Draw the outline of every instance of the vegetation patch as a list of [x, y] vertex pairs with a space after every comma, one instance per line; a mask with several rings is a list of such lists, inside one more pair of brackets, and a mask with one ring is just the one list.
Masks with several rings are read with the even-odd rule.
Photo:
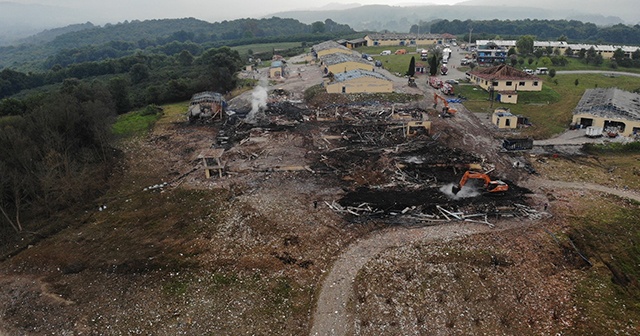
[[586, 152], [595, 154], [596, 153], [640, 153], [640, 142], [638, 141], [628, 143], [622, 143], [612, 142], [604, 144], [584, 144], [583, 148]]
[[570, 218], [570, 228], [567, 233], [567, 239], [571, 239], [578, 250], [588, 258], [593, 266], [585, 270], [585, 277], [577, 286], [575, 299], [581, 317], [575, 328], [576, 334], [592, 334], [601, 335], [615, 333], [637, 333], [637, 324], [640, 319], [640, 285], [638, 281], [640, 277], [640, 229], [637, 225], [640, 221], [640, 203], [609, 196], [573, 209], [574, 216]]
[[161, 113], [146, 113], [147, 108], [140, 110], [127, 113], [119, 116], [116, 122], [112, 125], [112, 130], [114, 134], [125, 137], [137, 135], [144, 135], [151, 130], [156, 121], [161, 117]]

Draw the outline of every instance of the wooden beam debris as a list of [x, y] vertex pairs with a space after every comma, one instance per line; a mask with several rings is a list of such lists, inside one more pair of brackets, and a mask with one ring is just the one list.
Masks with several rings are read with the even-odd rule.
[[407, 224], [416, 223], [420, 223], [423, 225], [430, 225], [430, 223], [443, 223], [464, 221], [464, 222], [484, 224], [492, 228], [496, 226], [489, 221], [489, 216], [493, 216], [497, 218], [508, 216], [525, 217], [531, 220], [536, 220], [542, 218], [541, 214], [537, 211], [525, 205], [513, 203], [515, 210], [509, 209], [502, 209], [498, 212], [494, 211], [483, 213], [474, 213], [466, 214], [461, 211], [455, 211], [436, 205], [437, 214], [424, 213], [420, 206], [414, 206], [406, 207], [400, 211], [395, 211], [387, 212], [374, 208], [371, 204], [363, 203], [356, 206], [343, 206], [334, 201], [330, 203], [324, 202], [330, 209], [337, 213], [350, 215], [359, 217], [366, 216], [374, 216], [387, 215], [383, 217], [389, 218], [393, 217], [392, 223], [403, 223]]

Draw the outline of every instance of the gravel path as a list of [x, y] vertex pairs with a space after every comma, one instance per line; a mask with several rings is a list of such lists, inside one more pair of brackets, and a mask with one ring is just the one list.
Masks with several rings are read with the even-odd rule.
[[640, 73], [623, 72], [611, 70], [612, 71], [600, 70], [560, 70], [562, 71], [557, 71], [557, 74], [601, 74], [613, 76], [620, 76], [620, 75], [636, 77], [640, 77]]

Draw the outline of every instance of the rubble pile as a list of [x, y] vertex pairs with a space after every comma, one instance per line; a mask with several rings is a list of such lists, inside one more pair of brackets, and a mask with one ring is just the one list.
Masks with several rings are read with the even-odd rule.
[[[528, 190], [521, 188], [509, 181], [510, 190], [497, 196], [482, 192], [473, 192], [466, 196], [452, 195], [451, 188], [467, 170], [490, 171], [496, 168], [485, 156], [450, 146], [447, 139], [454, 135], [442, 128], [440, 132], [432, 132], [428, 129], [410, 134], [406, 130], [407, 122], [429, 120], [429, 112], [416, 107], [416, 103], [404, 104], [382, 104], [373, 102], [327, 105], [314, 111], [299, 102], [288, 100], [286, 95], [272, 95], [263, 112], [264, 119], [257, 123], [247, 121], [238, 116], [226, 120], [219, 131], [218, 144], [226, 148], [235, 173], [246, 172], [262, 172], [277, 173], [283, 171], [305, 174], [306, 178], [322, 177], [335, 178], [344, 193], [324, 204], [351, 221], [365, 221], [373, 218], [392, 223], [415, 224], [431, 224], [443, 221], [475, 221], [491, 225], [488, 219], [509, 216], [532, 218], [537, 216], [535, 210], [526, 208]], [[468, 187], [474, 188], [473, 181]]]

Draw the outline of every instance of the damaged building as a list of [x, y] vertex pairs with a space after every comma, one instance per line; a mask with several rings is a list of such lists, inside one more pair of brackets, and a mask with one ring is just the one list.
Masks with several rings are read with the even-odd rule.
[[226, 107], [226, 102], [221, 94], [215, 92], [207, 91], [194, 94], [191, 99], [187, 115], [190, 122], [207, 122], [221, 120], [224, 116], [224, 110]]
[[624, 136], [640, 136], [640, 94], [626, 91], [615, 88], [598, 88], [594, 89], [587, 89], [573, 112], [572, 124], [582, 127], [594, 127], [599, 128], [613, 134], [618, 134]]
[[338, 53], [348, 55], [353, 55], [354, 51], [342, 45], [337, 42], [330, 40], [331, 41], [326, 41], [315, 45], [311, 48], [311, 52], [316, 58], [320, 58], [324, 56]]
[[412, 34], [390, 33], [386, 34], [380, 33], [366, 35], [364, 38], [367, 42], [367, 46], [408, 46], [408, 47], [436, 45], [441, 45], [445, 43], [445, 36], [438, 34]]
[[273, 61], [269, 69], [269, 78], [274, 79], [286, 78], [288, 77], [288, 73], [287, 66], [286, 62], [282, 61], [278, 60], [280, 61]]
[[325, 85], [327, 93], [389, 93], [393, 92], [393, 82], [381, 74], [375, 72], [358, 69], [354, 70], [335, 74], [332, 80], [327, 81]]
[[470, 81], [488, 92], [493, 91], [496, 95], [496, 100], [505, 103], [517, 104], [518, 91], [542, 91], [542, 80], [536, 76], [517, 69], [511, 66], [502, 63], [501, 65], [487, 68], [480, 68], [469, 72]]
[[372, 63], [365, 60], [361, 57], [357, 57], [352, 55], [348, 55], [340, 53], [336, 53], [334, 54], [330, 54], [320, 57], [320, 65], [322, 69], [323, 74], [334, 73], [332, 74], [342, 73], [358, 69], [370, 71], [374, 71], [374, 66]]

